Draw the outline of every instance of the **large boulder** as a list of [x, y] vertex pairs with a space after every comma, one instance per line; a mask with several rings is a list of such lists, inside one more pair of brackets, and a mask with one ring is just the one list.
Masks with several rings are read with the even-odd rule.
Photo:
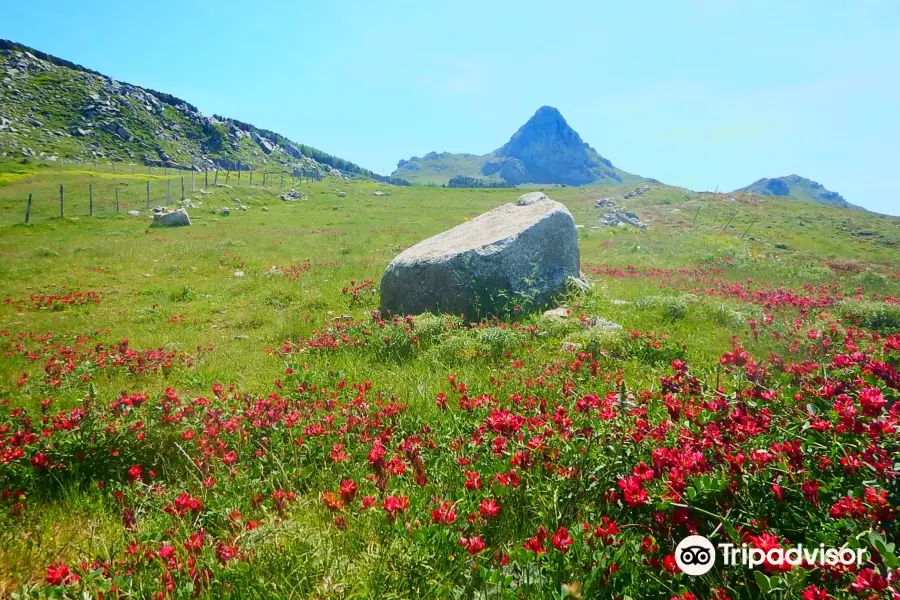
[[154, 214], [154, 224], [159, 226], [168, 227], [190, 226], [191, 224], [188, 214], [183, 208], [168, 212], [158, 212]]
[[469, 318], [505, 312], [515, 306], [527, 308], [544, 306], [566, 289], [568, 279], [580, 280], [579, 250], [573, 217], [565, 206], [549, 199], [523, 206], [505, 204], [456, 227], [416, 244], [393, 259], [384, 272], [381, 282], [381, 309], [396, 314], [419, 314], [424, 312], [462, 314]]

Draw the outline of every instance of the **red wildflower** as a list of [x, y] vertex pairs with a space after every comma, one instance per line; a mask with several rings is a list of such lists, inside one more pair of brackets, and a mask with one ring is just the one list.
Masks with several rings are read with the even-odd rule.
[[570, 536], [567, 528], [561, 526], [552, 537], [551, 541], [556, 549], [560, 551], [565, 555], [568, 551], [569, 546], [575, 542]]
[[432, 510], [431, 516], [434, 523], [439, 524], [452, 524], [457, 519], [454, 502], [449, 501], [444, 501], [437, 507]]
[[482, 518], [487, 521], [495, 518], [499, 514], [500, 506], [493, 498], [484, 500], [480, 504], [479, 508]]
[[342, 499], [348, 504], [353, 501], [358, 490], [357, 484], [351, 479], [346, 479], [341, 482], [339, 491]]
[[408, 496], [399, 496], [388, 495], [382, 503], [382, 507], [385, 511], [389, 520], [393, 522], [396, 518], [398, 514], [405, 512], [410, 506]]
[[484, 541], [478, 536], [474, 536], [470, 538], [461, 537], [459, 542], [461, 547], [465, 548], [470, 555], [474, 555], [483, 551], [485, 547]]
[[537, 530], [534, 536], [527, 539], [523, 546], [525, 550], [532, 552], [537, 556], [547, 552], [543, 544], [548, 536], [547, 531], [542, 524]]
[[801, 595], [803, 600], [830, 600], [830, 597], [826, 590], [815, 585], [811, 585], [804, 589]]

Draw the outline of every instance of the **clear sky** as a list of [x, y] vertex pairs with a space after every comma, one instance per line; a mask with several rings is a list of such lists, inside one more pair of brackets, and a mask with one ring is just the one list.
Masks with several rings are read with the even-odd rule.
[[696, 190], [731, 190], [759, 179], [795, 173], [815, 180], [866, 208], [900, 216], [900, 0], [699, 0], [667, 1], [419, 0], [154, 1], [150, 3], [97, 0], [92, 2], [0, 0], [0, 36], [29, 45], [122, 80], [178, 95], [210, 115], [214, 112], [268, 128], [386, 175], [400, 159], [433, 151], [486, 153], [497, 148], [542, 105], [554, 105], [586, 141], [621, 169]]

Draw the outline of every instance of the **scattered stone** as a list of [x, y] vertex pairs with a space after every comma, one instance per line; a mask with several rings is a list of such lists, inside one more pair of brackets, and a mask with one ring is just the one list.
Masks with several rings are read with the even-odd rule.
[[568, 319], [570, 315], [569, 309], [563, 306], [557, 308], [545, 311], [543, 314], [543, 317], [551, 320], [560, 319]]
[[623, 306], [632, 304], [632, 302], [630, 301], [619, 299], [613, 299], [611, 302], [612, 305]]
[[235, 271], [233, 275], [236, 277], [242, 277], [244, 276], [244, 272], [239, 270], [240, 271]]
[[542, 192], [531, 192], [522, 195], [518, 198], [517, 203], [518, 206], [527, 206], [543, 200], [549, 200], [548, 196]]
[[346, 195], [346, 193], [342, 191], [338, 193], [339, 198], [340, 197], [345, 197]]
[[247, 211], [249, 210], [247, 206], [243, 205], [240, 205], [239, 208], [239, 210], [243, 211]]
[[617, 208], [610, 211], [600, 217], [598, 221], [601, 226], [608, 227], [614, 227], [620, 224], [629, 225], [639, 229], [646, 229], [646, 224], [642, 222], [636, 214], [622, 210]]
[[140, 216], [140, 212], [136, 210], [129, 210], [131, 211], [127, 211], [127, 214], [136, 217]]
[[600, 329], [620, 330], [624, 328], [617, 323], [597, 317], [590, 317], [585, 321], [581, 321], [587, 328]]
[[268, 207], [262, 207], [262, 209], [260, 209], [264, 212], [268, 212], [269, 211]]
[[170, 227], [191, 226], [190, 218], [184, 208], [162, 213], [155, 212], [154, 217], [154, 224], [165, 227]]
[[372, 193], [373, 196], [385, 196], [386, 194], [385, 192], [378, 190], [377, 190]]
[[482, 314], [497, 314], [508, 308], [520, 298], [529, 300], [534, 307], [544, 306], [566, 290], [568, 278], [579, 279], [579, 249], [572, 215], [564, 205], [550, 199], [525, 206], [506, 204], [409, 248], [391, 261], [381, 278], [381, 309], [396, 314], [419, 314], [423, 312], [462, 314], [472, 318]]
[[284, 201], [306, 200], [308, 196], [292, 189], [279, 197]]
[[221, 214], [224, 216], [229, 216], [230, 214], [230, 210], [228, 207], [224, 207], [223, 209], [222, 207]]

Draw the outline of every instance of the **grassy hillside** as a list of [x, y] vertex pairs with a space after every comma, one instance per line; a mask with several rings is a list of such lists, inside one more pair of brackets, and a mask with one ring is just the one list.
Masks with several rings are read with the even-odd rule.
[[789, 196], [796, 199], [844, 208], [861, 208], [847, 202], [840, 194], [828, 190], [817, 182], [795, 175], [790, 175], [782, 177], [761, 179], [748, 186], [735, 190], [735, 193], [750, 193], [768, 196], [779, 196], [784, 197]]
[[482, 173], [482, 166], [492, 155], [457, 154], [446, 152], [431, 152], [422, 157], [413, 157], [408, 161], [401, 161], [392, 176], [404, 179], [414, 184], [435, 185], [446, 184], [452, 177], [459, 176], [471, 177], [488, 181], [502, 181], [497, 173], [489, 176]]
[[[573, 316], [555, 320], [514, 312], [506, 319], [471, 324], [451, 315], [395, 318], [377, 314], [379, 277], [390, 259], [406, 247], [519, 196], [517, 189], [475, 190], [388, 186], [332, 178], [300, 184], [308, 200], [282, 202], [280, 180], [212, 186], [191, 194], [191, 228], [156, 229], [143, 217], [116, 213], [110, 199], [117, 184], [138, 207], [147, 175], [20, 165], [15, 172], [0, 166], [0, 348], [0, 597], [116, 597], [112, 589], [128, 597], [275, 598], [627, 597], [634, 598], [759, 598], [768, 589], [793, 599], [812, 586], [839, 600], [859, 597], [853, 589], [885, 576], [896, 503], [891, 462], [899, 451], [897, 399], [900, 395], [900, 219], [773, 197], [694, 194], [662, 186], [620, 203], [650, 225], [647, 230], [590, 228], [598, 216], [592, 200], [614, 191], [595, 187], [547, 190], [570, 209], [578, 225], [582, 265], [593, 289], [564, 299]], [[856, 545], [880, 553], [859, 572], [810, 568], [783, 572], [720, 567], [691, 579], [671, 567], [675, 543], [694, 529], [716, 542]], [[53, 217], [54, 193], [63, 182], [72, 200], [64, 218]], [[623, 331], [586, 330], [581, 323], [594, 316], [620, 323]], [[29, 192], [42, 207], [29, 226], [20, 221]], [[154, 204], [162, 201], [166, 175], [153, 173]], [[95, 216], [88, 217], [88, 185], [96, 191]]]
[[0, 40], [0, 157], [23, 159], [67, 160], [133, 163], [173, 168], [223, 168], [247, 170], [278, 167], [291, 170], [326, 173], [338, 170], [342, 175], [377, 179], [381, 177], [348, 161], [290, 140], [276, 133], [225, 117], [203, 115], [190, 103], [168, 94], [117, 81], [99, 73], [9, 41]]

